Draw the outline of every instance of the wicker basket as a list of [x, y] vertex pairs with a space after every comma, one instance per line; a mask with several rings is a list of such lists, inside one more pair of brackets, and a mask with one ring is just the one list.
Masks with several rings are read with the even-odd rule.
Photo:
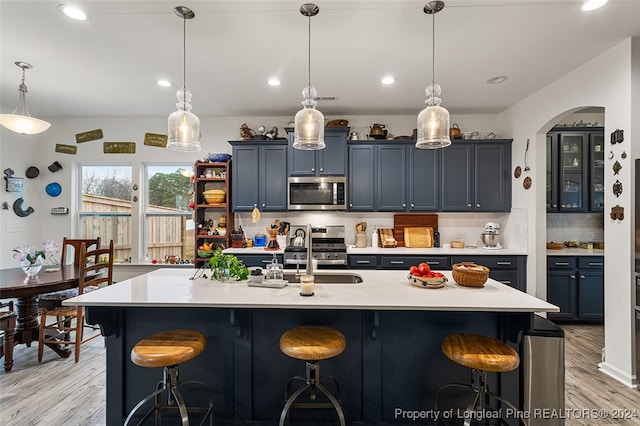
[[488, 279], [489, 273], [489, 269], [484, 266], [471, 263], [455, 263], [452, 268], [452, 276], [455, 282], [462, 286], [473, 287], [482, 287]]

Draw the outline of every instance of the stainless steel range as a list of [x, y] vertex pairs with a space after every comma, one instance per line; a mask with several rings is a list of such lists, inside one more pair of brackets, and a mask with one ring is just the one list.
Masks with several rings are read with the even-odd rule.
[[[313, 259], [317, 260], [318, 266], [347, 266], [347, 248], [345, 242], [345, 225], [312, 225], [311, 230], [311, 246]], [[284, 251], [284, 261], [285, 267], [298, 264], [302, 267], [306, 266], [307, 254], [307, 249], [309, 242], [309, 238], [306, 225], [292, 225], [290, 231], [290, 235], [299, 236], [303, 236], [305, 241], [304, 246], [294, 246], [293, 237]]]

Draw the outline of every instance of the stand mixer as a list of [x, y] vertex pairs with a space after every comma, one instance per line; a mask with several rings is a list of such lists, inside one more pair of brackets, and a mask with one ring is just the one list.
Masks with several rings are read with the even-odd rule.
[[484, 232], [481, 235], [482, 242], [485, 244], [484, 249], [492, 250], [502, 249], [500, 242], [500, 224], [493, 222], [488, 222], [485, 226]]

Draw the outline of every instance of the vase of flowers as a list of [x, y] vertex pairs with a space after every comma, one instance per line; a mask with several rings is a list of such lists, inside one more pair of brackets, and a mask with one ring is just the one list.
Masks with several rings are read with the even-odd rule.
[[20, 263], [20, 266], [27, 276], [29, 278], [36, 277], [42, 268], [44, 260], [49, 256], [51, 258], [56, 255], [58, 251], [57, 245], [54, 241], [48, 240], [42, 243], [43, 245], [42, 249], [38, 250], [35, 247], [26, 245], [15, 248], [13, 257], [18, 259]]

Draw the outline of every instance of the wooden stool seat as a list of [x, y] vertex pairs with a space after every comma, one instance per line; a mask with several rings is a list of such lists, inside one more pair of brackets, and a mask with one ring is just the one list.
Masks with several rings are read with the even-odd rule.
[[131, 361], [135, 364], [142, 367], [164, 367], [181, 364], [196, 357], [204, 351], [206, 344], [206, 338], [202, 333], [192, 330], [182, 329], [165, 331], [147, 337], [138, 342], [131, 351]]
[[453, 361], [468, 368], [491, 372], [507, 372], [516, 369], [519, 365], [520, 360], [516, 351], [508, 345], [494, 338], [472, 334], [455, 334], [447, 336], [444, 340], [441, 347], [444, 354]]
[[293, 358], [308, 361], [316, 361], [328, 359], [336, 356], [340, 354], [345, 350], [346, 344], [346, 340], [343, 334], [332, 328], [321, 326], [302, 326], [290, 330], [284, 333], [281, 337], [279, 343], [281, 351], [285, 354]]

